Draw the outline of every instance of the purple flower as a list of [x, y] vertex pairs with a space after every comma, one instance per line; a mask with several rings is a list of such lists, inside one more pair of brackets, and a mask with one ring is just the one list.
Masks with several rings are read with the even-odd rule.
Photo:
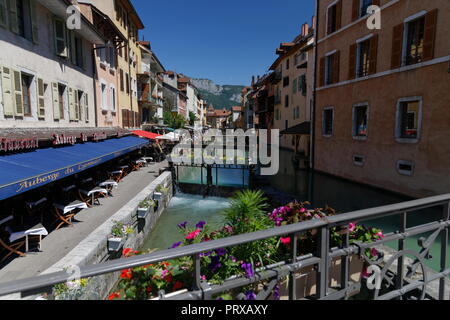
[[182, 229], [186, 229], [188, 222], [183, 222], [185, 223], [178, 224], [178, 228]]
[[176, 242], [178, 243], [174, 243], [171, 248], [172, 249], [178, 248], [178, 247], [182, 245], [182, 242]]
[[204, 221], [200, 221], [196, 226], [197, 229], [203, 229], [206, 224], [206, 222]]
[[222, 256], [226, 255], [227, 251], [225, 249], [221, 248], [216, 250], [215, 251], [218, 256]]
[[274, 300], [280, 300], [280, 289], [279, 285], [276, 285], [273, 291], [273, 296]]
[[256, 300], [257, 296], [255, 292], [253, 291], [248, 291], [245, 293], [246, 299], [244, 300]]
[[208, 257], [212, 255], [212, 251], [207, 251], [209, 252], [202, 253], [201, 252], [200, 257]]
[[222, 265], [220, 261], [220, 257], [219, 256], [215, 256], [211, 258], [211, 262], [209, 266], [208, 267], [211, 272], [215, 272], [222, 267]]
[[254, 276], [254, 272], [253, 267], [251, 263], [244, 263], [240, 266], [245, 270], [246, 274], [246, 277], [250, 278]]
[[235, 257], [234, 256], [230, 256], [230, 260], [234, 263], [238, 262], [237, 261]]

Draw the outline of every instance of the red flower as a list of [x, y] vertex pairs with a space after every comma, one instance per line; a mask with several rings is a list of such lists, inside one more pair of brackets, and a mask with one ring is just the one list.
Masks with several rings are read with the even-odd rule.
[[154, 289], [150, 286], [149, 285], [146, 289], [147, 294], [150, 294], [153, 290]]
[[288, 244], [289, 246], [291, 242], [291, 238], [289, 237], [285, 238], [280, 238], [281, 243], [287, 246]]
[[110, 294], [108, 298], [108, 300], [112, 300], [121, 298], [120, 297], [120, 294], [118, 292], [114, 292]]
[[174, 284], [173, 289], [175, 291], [176, 291], [182, 288], [183, 287], [183, 283], [179, 281], [178, 281]]
[[187, 237], [185, 238], [188, 240], [194, 240], [201, 232], [200, 228], [199, 230], [198, 228], [196, 231], [189, 233]]
[[128, 257], [133, 256], [131, 255], [135, 255], [139, 253], [138, 251], [135, 251], [130, 248], [127, 248], [123, 249], [123, 253], [122, 251], [123, 256]]
[[131, 269], [125, 269], [127, 270], [122, 270], [120, 277], [120, 278], [125, 279], [130, 279], [128, 280], [132, 279], [133, 276], [132, 271]]
[[167, 275], [169, 276], [165, 277], [165, 280], [169, 283], [171, 283], [173, 280], [173, 276], [171, 275]]

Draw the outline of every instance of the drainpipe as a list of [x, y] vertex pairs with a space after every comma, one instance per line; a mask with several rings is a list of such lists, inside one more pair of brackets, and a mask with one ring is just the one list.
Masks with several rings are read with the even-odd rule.
[[319, 1], [321, 0], [316, 0], [315, 16], [314, 37], [314, 70], [313, 74], [314, 76], [313, 103], [312, 110], [310, 110], [311, 116], [311, 126], [310, 161], [310, 169], [315, 171], [315, 142], [316, 130], [315, 126], [316, 112], [316, 104], [317, 76], [318, 54], [317, 46], [318, 42], [319, 26]]
[[94, 97], [95, 117], [95, 127], [98, 128], [98, 108], [97, 89], [96, 77], [98, 76], [96, 68], [96, 62], [95, 51], [105, 47], [93, 47], [91, 51], [92, 51], [92, 59], [93, 67], [92, 65], [93, 73], [93, 77]]

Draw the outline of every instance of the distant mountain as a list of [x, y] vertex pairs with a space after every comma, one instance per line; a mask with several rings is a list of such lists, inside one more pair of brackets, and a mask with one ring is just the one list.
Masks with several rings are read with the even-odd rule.
[[244, 88], [244, 86], [232, 85], [223, 85], [223, 86], [215, 84], [212, 80], [206, 79], [192, 79], [192, 83], [197, 87], [203, 99], [207, 101], [208, 105], [211, 104], [217, 109], [221, 109], [225, 108], [231, 110], [232, 106], [240, 105], [241, 99], [241, 92]]

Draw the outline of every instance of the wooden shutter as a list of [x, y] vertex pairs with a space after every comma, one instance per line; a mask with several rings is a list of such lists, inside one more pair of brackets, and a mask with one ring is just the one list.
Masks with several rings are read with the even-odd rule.
[[336, 30], [337, 30], [341, 29], [342, 21], [342, 0], [339, 0], [336, 4]]
[[0, 27], [6, 28], [7, 26], [8, 18], [7, 20], [8, 13], [7, 4], [7, 0], [0, 0]]
[[321, 87], [325, 85], [325, 66], [326, 58], [324, 57], [323, 56], [320, 60], [320, 64], [319, 69], [320, 73], [319, 74], [319, 86], [321, 86]]
[[7, 116], [13, 116], [14, 114], [13, 97], [12, 88], [12, 84], [11, 69], [3, 66], [1, 74], [2, 87], [3, 99], [3, 103], [4, 115]]
[[369, 74], [375, 74], [377, 71], [377, 63], [378, 43], [378, 34], [375, 34], [370, 40], [370, 55], [369, 60], [370, 58], [369, 65]]
[[9, 0], [10, 5], [9, 8], [9, 15], [10, 29], [13, 33], [18, 34], [19, 32], [18, 22], [17, 9], [17, 1], [15, 0]]
[[393, 32], [392, 52], [391, 61], [391, 68], [394, 69], [401, 67], [402, 63], [402, 58], [403, 38], [404, 24], [402, 23], [394, 27]]
[[14, 97], [15, 107], [14, 112], [16, 116], [23, 116], [24, 114], [23, 106], [22, 87], [21, 72], [14, 70], [13, 73], [13, 81]]
[[61, 118], [59, 106], [59, 94], [58, 85], [57, 83], [53, 83], [51, 84], [52, 88], [52, 98], [53, 112], [54, 118], [55, 120], [59, 120]]
[[340, 51], [338, 51], [334, 54], [333, 63], [333, 83], [338, 83], [340, 79], [340, 74], [339, 76], [340, 70]]
[[355, 78], [356, 77], [357, 51], [358, 45], [359, 44], [355, 43], [351, 45], [350, 44], [349, 55], [349, 68], [348, 79], [351, 80]]
[[76, 120], [75, 109], [75, 104], [74, 89], [70, 88], [68, 89], [69, 111], [69, 119], [70, 121], [74, 121]]
[[353, 0], [352, 13], [352, 21], [355, 21], [359, 19], [360, 13], [360, 1], [362, 0]]
[[85, 116], [86, 122], [89, 122], [90, 118], [89, 120], [89, 103], [88, 94], [86, 93], [84, 93], [84, 104]]
[[332, 32], [332, 21], [333, 21], [331, 17], [332, 16], [331, 12], [332, 12], [333, 7], [329, 7], [331, 8], [328, 8], [327, 19], [327, 34], [331, 34]]
[[39, 33], [38, 22], [36, 6], [36, 1], [31, 0], [30, 3], [30, 13], [32, 29], [32, 39], [33, 43], [38, 44], [39, 42]]
[[78, 121], [80, 120], [80, 107], [79, 92], [80, 91], [76, 90], [74, 92], [74, 98], [75, 116], [75, 120]]
[[38, 108], [38, 118], [43, 119], [41, 118], [45, 118], [45, 96], [44, 98], [45, 93], [44, 82], [43, 80], [38, 78], [37, 81], [37, 98], [38, 104], [37, 102]]
[[434, 9], [426, 14], [425, 19], [424, 38], [423, 61], [432, 60], [434, 57], [434, 53], [436, 33], [438, 9]]

